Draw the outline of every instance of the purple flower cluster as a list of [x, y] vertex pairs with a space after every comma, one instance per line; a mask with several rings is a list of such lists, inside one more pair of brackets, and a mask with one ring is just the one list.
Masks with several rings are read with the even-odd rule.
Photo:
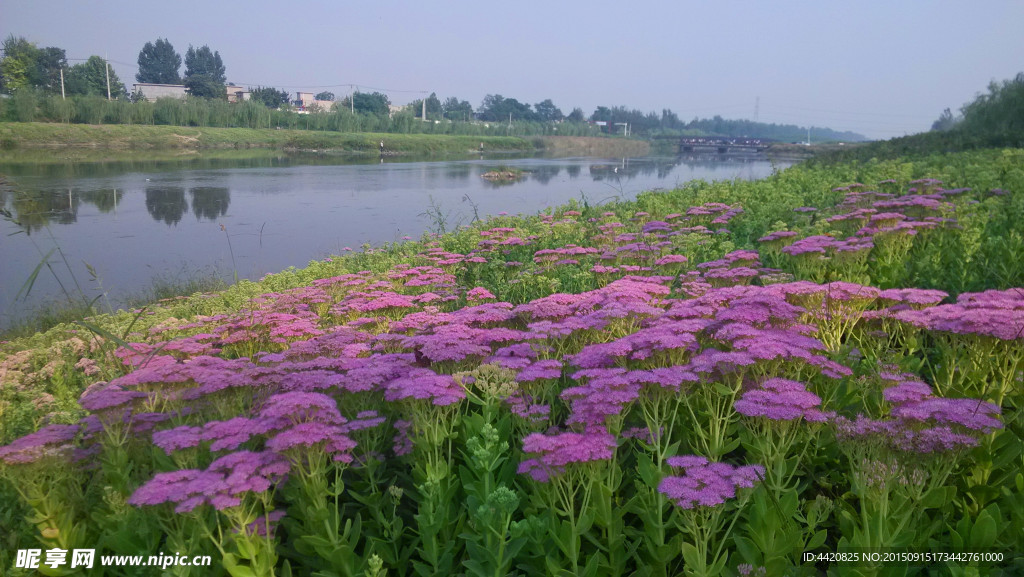
[[518, 469], [518, 473], [530, 475], [535, 481], [546, 482], [553, 476], [561, 475], [569, 465], [611, 460], [617, 447], [614, 436], [601, 429], [592, 429], [582, 433], [566, 432], [554, 434], [534, 433], [526, 436], [523, 441], [523, 452], [535, 456], [521, 462]]
[[737, 489], [752, 488], [756, 482], [764, 478], [765, 470], [761, 465], [734, 466], [724, 463], [711, 463], [705, 457], [691, 455], [671, 457], [666, 460], [670, 466], [683, 470], [683, 475], [667, 476], [659, 483], [658, 491], [683, 509], [693, 509], [699, 507], [715, 507], [724, 503], [728, 500], [736, 497]]
[[733, 404], [736, 412], [749, 417], [764, 417], [773, 421], [789, 421], [801, 419], [812, 422], [825, 422], [829, 416], [820, 410], [821, 398], [808, 391], [803, 383], [779, 378], [765, 380], [759, 387], [747, 391]]
[[1024, 340], [1024, 292], [1016, 288], [1004, 291], [991, 290], [980, 293], [962, 293], [955, 304], [942, 305], [920, 310], [906, 310], [895, 313], [896, 318], [915, 326], [933, 331], [964, 335], [975, 335], [989, 337], [1006, 341]]
[[830, 256], [836, 253], [842, 253], [866, 251], [872, 249], [874, 245], [870, 237], [851, 237], [844, 240], [838, 240], [828, 236], [818, 235], [804, 238], [782, 248], [783, 253], [793, 256], [816, 254]]
[[136, 506], [174, 503], [176, 513], [189, 513], [201, 505], [208, 504], [219, 510], [239, 506], [246, 495], [252, 493], [264, 493], [285, 478], [290, 469], [288, 461], [282, 456], [272, 452], [260, 452], [240, 451], [217, 459], [205, 470], [191, 469], [160, 473], [143, 485], [129, 498], [128, 503]]
[[412, 370], [404, 376], [388, 382], [385, 389], [385, 400], [391, 402], [410, 399], [427, 400], [438, 406], [448, 406], [459, 402], [465, 398], [465, 390], [449, 375], [441, 375], [423, 367]]
[[78, 425], [48, 425], [35, 432], [19, 438], [7, 445], [0, 447], [0, 461], [8, 465], [25, 464], [34, 462], [48, 456], [59, 456], [68, 454], [71, 449], [70, 445], [81, 430]]
[[930, 455], [962, 450], [977, 446], [979, 440], [973, 435], [954, 431], [951, 427], [944, 425], [923, 428], [901, 419], [889, 419], [875, 420], [859, 415], [854, 421], [841, 417], [836, 417], [833, 422], [836, 428], [837, 437], [844, 442], [866, 443], [913, 455]]

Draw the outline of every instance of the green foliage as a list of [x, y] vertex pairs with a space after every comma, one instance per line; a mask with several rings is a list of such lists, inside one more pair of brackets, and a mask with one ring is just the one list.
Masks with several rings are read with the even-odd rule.
[[166, 84], [181, 84], [182, 80], [179, 71], [183, 60], [167, 39], [158, 39], [155, 43], [147, 42], [139, 53], [137, 61], [139, 70], [136, 76], [137, 82], [143, 83]]
[[2, 50], [4, 55], [0, 62], [0, 90], [9, 94], [14, 93], [20, 89], [35, 89], [48, 93], [59, 93], [61, 88], [60, 81], [60, 70], [67, 67], [65, 50], [54, 47], [40, 48], [23, 38], [11, 35], [3, 41]]
[[184, 82], [187, 90], [192, 96], [215, 99], [226, 99], [226, 70], [218, 51], [213, 53], [207, 44], [197, 49], [190, 45], [185, 57], [185, 69]]
[[1014, 78], [1001, 82], [992, 82], [988, 88], [988, 93], [978, 95], [975, 100], [962, 107], [963, 123], [959, 128], [967, 135], [986, 139], [1000, 146], [1021, 146], [1024, 142], [1024, 73], [1018, 73]]
[[329, 91], [322, 91], [324, 92], [317, 93], [314, 97], [316, 100], [323, 101], [333, 101], [336, 99], [334, 93]]
[[[429, 120], [441, 120], [444, 116], [442, 104], [434, 92], [426, 100], [426, 118]], [[422, 120], [424, 99], [418, 99], [406, 106], [413, 113], [414, 117]]]
[[547, 99], [539, 103], [534, 104], [534, 109], [539, 120], [543, 122], [557, 122], [562, 120], [564, 116], [561, 110], [556, 106], [554, 104], [551, 99]]
[[90, 96], [108, 97], [108, 79], [109, 81], [109, 96], [115, 99], [128, 96], [124, 85], [113, 70], [103, 58], [93, 55], [86, 62], [72, 66], [66, 78], [66, 90], [68, 94]]
[[378, 119], [386, 119], [390, 111], [390, 101], [387, 95], [379, 92], [367, 93], [356, 92], [353, 96], [347, 97], [338, 103], [337, 108], [339, 112], [343, 110], [351, 110], [354, 101], [354, 113], [375, 117]]
[[288, 103], [288, 94], [285, 90], [280, 90], [270, 87], [259, 87], [252, 90], [250, 94], [250, 100], [262, 103], [267, 107], [273, 109], [280, 108], [282, 104]]
[[513, 98], [508, 98], [495, 94], [488, 94], [484, 98], [478, 112], [481, 119], [493, 122], [501, 122], [518, 121], [536, 121], [539, 116], [531, 109], [529, 104], [521, 103]]
[[456, 121], [468, 121], [472, 119], [473, 113], [472, 105], [466, 100], [461, 101], [454, 97], [448, 97], [442, 105], [443, 115], [445, 119]]
[[893, 159], [901, 157], [918, 157], [937, 154], [985, 148], [1016, 147], [1024, 146], [1024, 73], [1018, 73], [1014, 78], [989, 84], [988, 93], [980, 94], [972, 101], [961, 107], [959, 119], [947, 109], [933, 125], [931, 131], [826, 153], [816, 158], [815, 162], [830, 164], [854, 161], [866, 162], [875, 159]]
[[953, 129], [960, 120], [953, 115], [949, 108], [946, 108], [939, 117], [933, 124], [931, 128], [932, 131], [947, 131]]

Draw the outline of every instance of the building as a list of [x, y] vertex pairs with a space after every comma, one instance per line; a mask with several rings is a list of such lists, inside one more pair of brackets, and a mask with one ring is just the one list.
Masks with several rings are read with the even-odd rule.
[[187, 93], [184, 85], [161, 84], [145, 83], [137, 83], [133, 85], [133, 93], [141, 93], [146, 100], [152, 102], [160, 98], [175, 98], [184, 99]]
[[330, 112], [335, 103], [334, 101], [324, 100], [317, 100], [314, 94], [309, 92], [296, 92], [297, 98], [292, 103], [296, 108], [296, 112], [301, 113], [307, 113], [313, 111], [326, 112]]
[[[188, 93], [185, 85], [160, 84], [146, 83], [137, 83], [133, 85], [133, 93], [141, 93], [146, 100], [152, 102], [160, 98], [177, 98], [181, 99], [185, 98]], [[238, 102], [250, 99], [250, 93], [249, 89], [229, 84], [226, 88], [226, 94], [228, 102]]]
[[249, 100], [251, 96], [251, 93], [249, 89], [231, 84], [226, 86], [227, 98], [228, 102], [239, 102]]

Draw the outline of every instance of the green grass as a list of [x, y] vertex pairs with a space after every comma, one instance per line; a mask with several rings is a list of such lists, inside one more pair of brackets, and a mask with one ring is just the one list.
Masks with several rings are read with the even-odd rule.
[[529, 152], [546, 148], [543, 139], [510, 137], [442, 135], [434, 134], [347, 133], [295, 130], [129, 125], [97, 125], [42, 123], [0, 123], [0, 145], [6, 150], [47, 147], [81, 147], [115, 149], [226, 149], [269, 148], [289, 150], [315, 150], [345, 153], [379, 153], [381, 140], [385, 143], [385, 151], [389, 153], [412, 154], [467, 153], [478, 152], [481, 141], [488, 152], [518, 151]]

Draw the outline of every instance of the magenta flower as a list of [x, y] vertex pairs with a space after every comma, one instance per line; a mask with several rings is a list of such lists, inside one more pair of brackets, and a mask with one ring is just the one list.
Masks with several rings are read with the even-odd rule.
[[756, 482], [764, 478], [765, 470], [762, 465], [750, 465], [738, 467], [724, 463], [710, 463], [704, 457], [692, 456], [671, 457], [665, 461], [671, 466], [683, 469], [684, 474], [679, 476], [666, 476], [659, 485], [658, 491], [684, 509], [693, 509], [697, 507], [715, 507], [736, 496], [737, 488], [752, 488]]
[[584, 433], [565, 432], [552, 435], [533, 433], [523, 439], [523, 452], [537, 455], [522, 462], [517, 471], [521, 474], [527, 474], [537, 481], [546, 482], [553, 476], [562, 474], [569, 465], [610, 460], [614, 454], [616, 446], [615, 438], [604, 430], [595, 429]]
[[55, 425], [46, 426], [33, 433], [21, 437], [6, 446], [0, 446], [0, 460], [9, 465], [32, 463], [46, 456], [59, 455], [70, 452], [70, 444], [82, 429], [77, 425]]
[[749, 417], [764, 417], [773, 421], [788, 421], [802, 419], [813, 422], [824, 422], [827, 416], [819, 410], [821, 399], [816, 395], [808, 391], [803, 383], [779, 378], [772, 378], [762, 383], [760, 387], [747, 391], [733, 404], [736, 412]]

